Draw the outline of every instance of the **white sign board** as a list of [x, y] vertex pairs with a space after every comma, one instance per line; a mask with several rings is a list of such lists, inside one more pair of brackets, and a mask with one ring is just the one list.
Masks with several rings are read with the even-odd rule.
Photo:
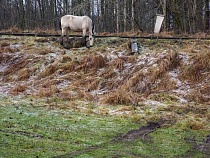
[[162, 23], [164, 19], [164, 15], [157, 15], [156, 23], [155, 24], [154, 33], [158, 34], [160, 31], [162, 24]]

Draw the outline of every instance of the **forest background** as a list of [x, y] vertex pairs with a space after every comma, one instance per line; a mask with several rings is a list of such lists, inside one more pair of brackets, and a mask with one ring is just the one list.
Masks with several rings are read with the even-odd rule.
[[178, 33], [193, 34], [199, 32], [208, 32], [210, 29], [210, 16], [209, 12], [210, 4], [210, 0], [0, 0], [0, 28], [1, 30], [15, 27], [22, 30], [33, 30], [37, 28], [42, 29], [60, 30], [60, 19], [64, 14], [83, 15], [87, 15], [92, 18], [96, 26], [95, 31], [98, 32], [108, 32], [113, 33], [134, 31], [137, 32], [146, 32], [150, 33], [153, 32], [157, 13], [165, 15], [165, 18], [163, 26], [163, 30], [169, 32]]

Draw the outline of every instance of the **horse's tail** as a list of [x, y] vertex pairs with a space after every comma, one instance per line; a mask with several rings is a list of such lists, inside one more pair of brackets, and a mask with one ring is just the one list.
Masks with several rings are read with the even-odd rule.
[[59, 23], [59, 28], [62, 29], [61, 24], [61, 20]]

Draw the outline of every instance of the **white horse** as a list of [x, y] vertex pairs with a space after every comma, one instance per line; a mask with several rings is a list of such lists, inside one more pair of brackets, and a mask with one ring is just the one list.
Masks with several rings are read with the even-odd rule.
[[76, 31], [82, 31], [83, 33], [83, 38], [86, 38], [86, 33], [88, 30], [89, 36], [90, 46], [93, 46], [94, 34], [94, 25], [91, 19], [87, 16], [78, 16], [70, 15], [66, 15], [62, 17], [61, 16], [61, 21], [62, 37], [64, 37], [66, 35], [68, 37], [67, 31], [69, 30]]

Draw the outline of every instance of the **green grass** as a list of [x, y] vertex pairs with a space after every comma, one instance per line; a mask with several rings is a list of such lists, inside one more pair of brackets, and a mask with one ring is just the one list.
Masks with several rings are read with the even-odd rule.
[[104, 116], [82, 113], [80, 113], [70, 108], [65, 110], [48, 106], [45, 100], [38, 99], [32, 102], [30, 99], [24, 98], [0, 98], [0, 157], [4, 158], [9, 157], [15, 158], [46, 157], [52, 157], [62, 155], [62, 157], [78, 157], [82, 158], [91, 157], [125, 157], [127, 158], [140, 157], [201, 157], [206, 156], [197, 151], [193, 151], [193, 146], [196, 144], [189, 141], [194, 140], [200, 143], [207, 133], [206, 131], [180, 130], [176, 126], [161, 128], [154, 132], [144, 139], [136, 139], [138, 140], [128, 142], [124, 141], [117, 141], [116, 139], [120, 134], [124, 134], [133, 129], [137, 129], [142, 125], [131, 122], [133, 119], [116, 116]]

